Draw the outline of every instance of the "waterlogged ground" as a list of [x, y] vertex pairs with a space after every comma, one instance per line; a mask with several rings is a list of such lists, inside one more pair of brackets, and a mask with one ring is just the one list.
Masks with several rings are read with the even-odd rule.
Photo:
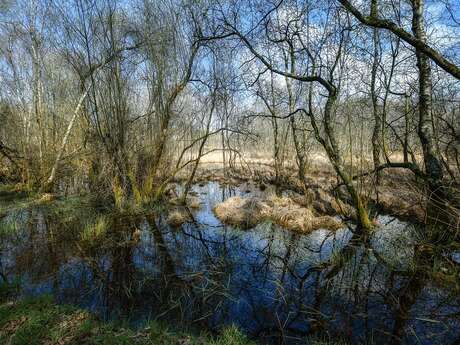
[[380, 226], [367, 238], [360, 237], [347, 228], [332, 232], [322, 228], [307, 235], [300, 235], [267, 223], [250, 230], [238, 230], [221, 224], [212, 213], [213, 206], [231, 196], [266, 193], [245, 185], [233, 189], [211, 182], [193, 189], [202, 202], [201, 209], [192, 212], [194, 221], [177, 228], [168, 227], [165, 215], [161, 210], [140, 216], [113, 214], [104, 209], [79, 200], [61, 201], [9, 212], [0, 222], [0, 278], [16, 285], [20, 296], [51, 294], [58, 302], [75, 304], [94, 312], [106, 319], [126, 319], [136, 325], [142, 325], [145, 320], [158, 319], [176, 324], [218, 330], [224, 325], [236, 324], [250, 336], [264, 343], [300, 343], [305, 336], [321, 334], [333, 337], [344, 337], [356, 343], [458, 344], [460, 340], [460, 295], [457, 253], [435, 250], [422, 244], [423, 230], [388, 216], [379, 216]]

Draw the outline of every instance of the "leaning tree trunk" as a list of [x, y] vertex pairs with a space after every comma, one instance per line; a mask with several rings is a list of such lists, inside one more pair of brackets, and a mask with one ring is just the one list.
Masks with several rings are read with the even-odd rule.
[[341, 157], [339, 148], [336, 140], [334, 128], [332, 122], [332, 114], [333, 108], [337, 99], [337, 91], [334, 89], [329, 89], [329, 95], [325, 106], [323, 123], [326, 136], [325, 138], [321, 135], [313, 113], [313, 108], [311, 98], [312, 88], [310, 85], [309, 109], [308, 113], [316, 138], [324, 148], [335, 171], [342, 181], [351, 197], [354, 206], [356, 210], [356, 216], [358, 224], [357, 231], [368, 231], [372, 229], [373, 225], [369, 217], [366, 205], [353, 183], [352, 177], [347, 173]]
[[367, 208], [361, 197], [355, 187], [352, 179], [346, 172], [346, 170], [342, 160], [332, 124], [332, 118], [331, 118], [333, 107], [337, 98], [337, 94], [333, 92], [329, 97], [325, 105], [324, 122], [325, 131], [327, 136], [326, 145], [323, 144], [328, 154], [330, 160], [336, 172], [342, 180], [352, 200], [357, 212], [357, 220], [360, 227], [364, 230], [370, 230], [373, 226], [368, 214]]
[[63, 138], [53, 166], [50, 175], [48, 179], [43, 186], [42, 189], [43, 192], [50, 192], [53, 190], [56, 173], [66, 145], [68, 140], [69, 136], [84, 100], [86, 98], [89, 89], [87, 89], [81, 96], [74, 111], [73, 115], [69, 123], [66, 131]]
[[201, 158], [203, 155], [203, 151], [206, 143], [209, 137], [210, 128], [213, 115], [215, 107], [215, 93], [213, 96], [212, 104], [208, 119], [206, 125], [206, 130], [205, 135], [200, 144], [197, 157], [192, 168], [192, 172], [187, 181], [185, 185], [184, 190], [180, 199], [181, 203], [185, 204], [187, 196], [190, 190], [198, 168]]

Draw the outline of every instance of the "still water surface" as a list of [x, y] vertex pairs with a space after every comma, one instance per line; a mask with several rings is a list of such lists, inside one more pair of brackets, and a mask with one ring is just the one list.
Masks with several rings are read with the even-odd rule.
[[233, 195], [257, 194], [262, 192], [246, 186], [230, 188], [211, 182], [202, 186], [194, 186], [194, 191], [201, 200], [203, 206], [193, 213], [194, 221], [175, 229], [167, 226], [164, 215], [103, 217], [110, 225], [108, 232], [90, 241], [84, 241], [82, 230], [103, 214], [103, 210], [83, 205], [56, 210], [43, 206], [11, 213], [1, 221], [3, 236], [0, 248], [0, 269], [7, 280], [19, 282], [21, 296], [51, 294], [58, 302], [75, 304], [88, 309], [107, 319], [126, 319], [139, 327], [147, 319], [161, 319], [172, 323], [216, 330], [222, 326], [233, 323], [263, 343], [298, 343], [305, 335], [324, 334], [349, 338], [356, 342], [424, 344], [453, 344], [460, 341], [460, 302], [457, 265], [452, 253], [442, 253], [441, 257], [435, 257], [416, 242], [422, 236], [416, 227], [387, 216], [380, 216], [378, 220], [381, 225], [365, 240], [346, 228], [336, 231], [318, 230], [306, 235], [299, 235], [270, 224], [262, 224], [253, 229], [244, 231], [222, 225], [211, 211], [215, 204]]

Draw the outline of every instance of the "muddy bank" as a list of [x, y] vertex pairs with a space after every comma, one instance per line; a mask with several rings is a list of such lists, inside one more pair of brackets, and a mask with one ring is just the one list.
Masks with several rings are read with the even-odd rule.
[[371, 202], [375, 205], [383, 212], [397, 217], [403, 219], [424, 224], [426, 220], [426, 193], [413, 179], [413, 177], [410, 173], [392, 170], [389, 170], [384, 176], [381, 184], [372, 195]]

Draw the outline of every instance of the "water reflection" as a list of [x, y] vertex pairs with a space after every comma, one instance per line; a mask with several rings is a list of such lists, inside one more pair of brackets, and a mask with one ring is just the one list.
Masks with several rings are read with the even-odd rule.
[[[252, 186], [228, 188], [212, 183], [202, 186], [194, 186], [194, 192], [203, 200], [201, 209], [193, 213], [193, 221], [178, 229], [168, 228], [164, 215], [128, 216], [118, 215], [83, 207], [74, 209], [70, 214], [42, 206], [29, 210], [10, 214], [1, 221], [3, 238], [0, 258], [2, 274], [8, 280], [21, 279], [21, 295], [52, 294], [58, 301], [77, 304], [96, 312], [107, 319], [123, 317], [137, 324], [146, 319], [159, 318], [215, 330], [225, 324], [235, 323], [264, 343], [296, 343], [306, 335], [325, 334], [350, 338], [356, 342], [428, 344], [446, 344], [458, 342], [460, 331], [460, 311], [457, 263], [449, 257], [417, 242], [419, 229], [383, 215], [379, 220], [381, 227], [366, 238], [346, 228], [334, 232], [319, 230], [307, 235], [299, 235], [270, 224], [262, 224], [250, 231], [242, 231], [222, 225], [213, 215], [212, 206], [233, 194], [262, 193]], [[102, 215], [108, 220], [107, 232], [90, 242], [82, 242], [82, 232], [87, 224]]]

